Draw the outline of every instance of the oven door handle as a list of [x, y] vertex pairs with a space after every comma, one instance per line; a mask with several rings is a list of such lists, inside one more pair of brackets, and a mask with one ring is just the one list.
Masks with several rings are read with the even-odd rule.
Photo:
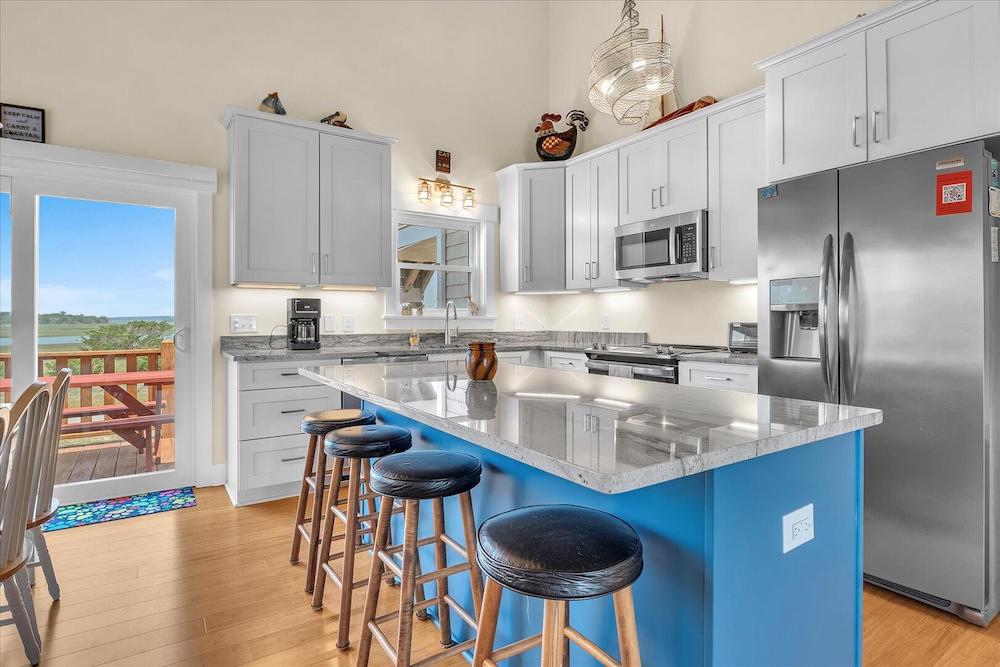
[[[652, 366], [636, 364], [625, 362], [613, 362], [617, 365], [631, 367], [635, 376], [653, 377], [671, 379], [676, 376], [676, 368], [673, 366]], [[585, 363], [586, 369], [601, 372], [609, 372], [611, 363], [594, 360], [589, 360]]]
[[606, 372], [609, 371], [610, 364], [604, 362], [589, 360], [585, 362], [586, 369], [590, 370]]

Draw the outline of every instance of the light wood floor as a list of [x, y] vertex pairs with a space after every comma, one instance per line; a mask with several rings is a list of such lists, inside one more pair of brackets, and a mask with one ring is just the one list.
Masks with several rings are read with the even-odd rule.
[[[303, 567], [288, 565], [289, 523], [295, 509], [292, 499], [234, 510], [222, 488], [198, 489], [198, 507], [47, 534], [62, 587], [62, 602], [52, 605], [40, 576], [34, 595], [43, 639], [43, 664], [81, 666], [102, 664], [151, 666], [177, 664], [224, 666], [237, 664], [278, 665], [325, 664], [352, 667], [363, 597], [355, 596], [351, 649], [343, 653], [335, 648], [336, 618], [331, 605], [320, 614], [310, 609], [308, 596], [302, 591]], [[1000, 665], [1000, 621], [986, 631], [871, 586], [865, 590], [864, 656], [866, 666], [906, 665], [919, 667]], [[14, 667], [27, 664], [12, 626], [0, 628], [0, 666]], [[438, 647], [436, 627], [417, 621], [414, 659], [419, 659]], [[386, 588], [383, 612], [395, 603], [395, 589]], [[373, 665], [387, 664], [378, 647], [373, 650]], [[458, 657], [448, 667], [467, 664]]]

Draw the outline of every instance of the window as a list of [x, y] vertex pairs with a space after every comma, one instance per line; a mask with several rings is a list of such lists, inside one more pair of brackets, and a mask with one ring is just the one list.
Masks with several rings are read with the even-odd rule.
[[485, 289], [488, 262], [483, 259], [491, 254], [483, 246], [490, 243], [493, 227], [479, 220], [411, 211], [395, 211], [393, 216], [396, 256], [394, 287], [386, 295], [386, 328], [437, 325], [436, 319], [443, 319], [447, 302], [453, 301], [467, 327], [477, 310], [475, 326], [492, 326], [490, 298]]

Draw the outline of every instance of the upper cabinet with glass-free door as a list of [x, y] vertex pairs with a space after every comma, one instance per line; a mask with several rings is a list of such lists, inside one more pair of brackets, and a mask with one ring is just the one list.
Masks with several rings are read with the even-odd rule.
[[896, 3], [795, 48], [757, 64], [765, 72], [768, 179], [773, 182], [858, 163], [969, 140], [1000, 132], [1000, 71], [997, 67], [997, 46], [1000, 42], [1000, 3], [995, 0], [930, 0]]
[[887, 157], [1000, 132], [1000, 3], [995, 0], [933, 2], [867, 30], [867, 83], [870, 124], [869, 159]]
[[235, 284], [341, 285], [390, 286], [392, 265], [391, 222], [390, 148], [394, 139], [251, 110], [227, 107], [221, 122], [229, 130], [231, 282]]

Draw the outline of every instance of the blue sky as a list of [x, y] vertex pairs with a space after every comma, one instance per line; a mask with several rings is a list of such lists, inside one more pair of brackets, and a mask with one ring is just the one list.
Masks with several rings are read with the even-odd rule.
[[[39, 231], [39, 313], [62, 311], [112, 317], [173, 315], [174, 210], [137, 205], [48, 197], [41, 197]], [[0, 309], [9, 310], [10, 266], [10, 236], [9, 195], [0, 192]]]

